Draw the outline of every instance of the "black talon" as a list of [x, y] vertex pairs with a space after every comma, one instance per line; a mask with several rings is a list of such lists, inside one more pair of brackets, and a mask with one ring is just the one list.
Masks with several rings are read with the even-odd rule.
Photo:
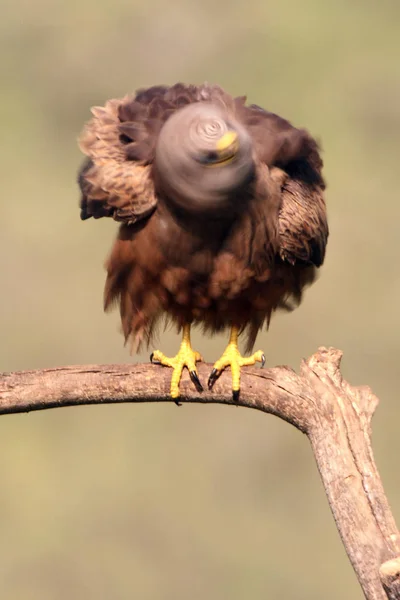
[[191, 380], [195, 386], [197, 391], [199, 392], [203, 392], [205, 390], [204, 389], [199, 379], [196, 371], [194, 370], [193, 370], [189, 372]]
[[150, 362], [153, 364], [159, 364], [161, 363], [157, 360], [154, 361], [153, 359], [154, 357], [154, 352], [152, 352], [150, 356]]
[[208, 389], [211, 390], [219, 376], [221, 372], [219, 371], [215, 368], [213, 368], [208, 380]]
[[238, 390], [232, 390], [232, 394], [233, 400], [235, 403], [238, 403], [240, 394], [240, 389]]
[[264, 368], [266, 361], [266, 359], [265, 354], [262, 354], [261, 361], [261, 368]]
[[183, 405], [182, 404], [181, 401], [180, 403], [178, 399], [174, 399], [174, 403], [177, 404], [175, 405], [179, 407]]

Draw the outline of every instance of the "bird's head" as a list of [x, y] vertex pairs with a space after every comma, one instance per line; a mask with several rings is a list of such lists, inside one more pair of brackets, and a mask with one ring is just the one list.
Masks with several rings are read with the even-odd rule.
[[208, 102], [197, 102], [186, 106], [173, 113], [164, 124], [160, 132], [156, 148], [154, 166], [162, 189], [171, 201], [177, 203], [182, 209], [197, 213], [222, 210], [229, 207], [239, 191], [252, 180], [254, 169], [251, 137], [243, 125], [226, 113], [222, 107]]

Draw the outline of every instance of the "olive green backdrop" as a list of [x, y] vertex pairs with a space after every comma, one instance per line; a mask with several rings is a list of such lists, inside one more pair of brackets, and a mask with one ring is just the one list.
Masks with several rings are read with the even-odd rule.
[[[118, 226], [112, 222], [80, 222], [75, 177], [81, 158], [75, 141], [92, 105], [154, 83], [213, 81], [309, 129], [323, 144], [331, 233], [326, 261], [319, 280], [296, 313], [275, 316], [269, 333], [260, 334], [257, 345], [265, 349], [269, 365], [289, 364], [295, 368], [320, 345], [333, 345], [344, 350], [343, 373], [352, 384], [369, 384], [381, 400], [374, 422], [374, 451], [394, 513], [400, 521], [399, 423], [400, 279], [399, 273], [400, 7], [398, 0], [167, 1], [103, 0], [3, 0], [0, 24], [1, 93], [0, 97], [1, 167], [0, 266], [1, 287], [0, 334], [0, 367], [2, 371], [48, 367], [62, 364], [120, 362], [149, 359], [147, 353], [132, 359], [122, 345], [117, 314], [105, 316], [102, 311], [103, 264]], [[352, 600], [362, 596], [335, 529], [306, 437], [276, 418], [240, 408], [166, 405], [90, 406], [0, 418], [0, 596], [7, 600], [151, 600], [223, 599]], [[204, 339], [195, 333], [196, 346], [210, 362], [222, 351], [226, 338]], [[161, 350], [174, 353], [179, 341], [174, 332], [167, 332], [160, 342]]]

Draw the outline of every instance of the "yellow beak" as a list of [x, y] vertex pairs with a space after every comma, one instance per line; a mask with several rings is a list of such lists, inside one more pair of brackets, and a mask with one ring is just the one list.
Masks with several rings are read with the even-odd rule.
[[237, 133], [235, 131], [229, 130], [216, 142], [216, 150], [218, 157], [217, 161], [213, 162], [210, 166], [219, 165], [230, 162], [234, 158], [237, 153], [239, 149], [239, 142]]
[[218, 140], [216, 144], [216, 148], [218, 152], [225, 152], [228, 150], [235, 148], [236, 152], [238, 148], [238, 136], [236, 132], [229, 130]]

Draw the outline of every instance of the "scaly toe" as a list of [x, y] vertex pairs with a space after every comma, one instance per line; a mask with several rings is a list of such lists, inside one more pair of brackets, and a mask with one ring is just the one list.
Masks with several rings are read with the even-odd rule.
[[175, 368], [177, 361], [177, 357], [170, 358], [166, 356], [161, 352], [157, 350], [156, 350], [150, 354], [150, 362], [152, 363], [170, 367]]
[[231, 368], [232, 378], [232, 393], [234, 402], [238, 402], [240, 393], [240, 381], [241, 367], [254, 365], [257, 362], [261, 362], [261, 366], [264, 366], [265, 362], [265, 355], [261, 350], [256, 352], [251, 357], [242, 357], [236, 344], [230, 342], [220, 359], [216, 362], [208, 380], [208, 389], [211, 390], [224, 369], [229, 366]]
[[190, 377], [198, 392], [203, 391], [203, 388], [198, 377], [196, 365], [196, 362], [202, 360], [200, 353], [193, 351], [190, 345], [186, 343], [182, 343], [179, 351], [177, 355], [173, 357], [167, 357], [161, 351], [156, 350], [150, 355], [150, 362], [172, 368], [173, 369], [170, 387], [170, 394], [177, 405], [181, 405], [177, 400], [180, 396], [180, 382], [183, 369], [187, 367], [189, 371]]
[[251, 366], [255, 364], [256, 362], [260, 362], [262, 367], [265, 365], [265, 357], [264, 353], [260, 350], [248, 357], [242, 357], [240, 354], [238, 357], [238, 364], [240, 367], [243, 366]]

